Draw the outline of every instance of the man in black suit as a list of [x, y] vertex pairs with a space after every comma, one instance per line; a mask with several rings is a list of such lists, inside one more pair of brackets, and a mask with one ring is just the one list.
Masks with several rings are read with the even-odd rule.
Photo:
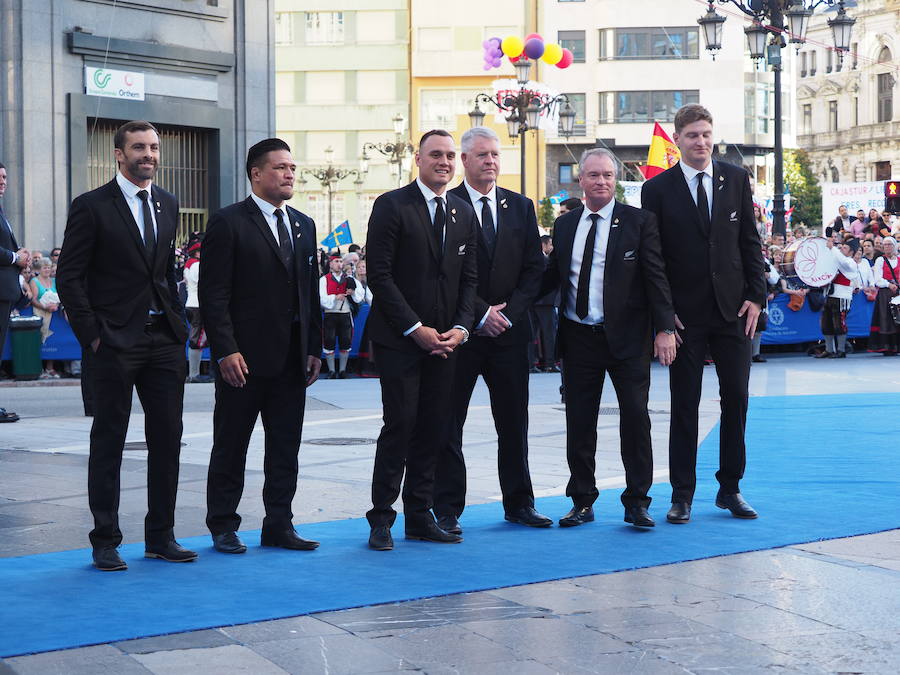
[[475, 330], [472, 339], [459, 349], [452, 390], [452, 418], [446, 439], [440, 451], [435, 478], [434, 511], [439, 526], [447, 532], [462, 534], [458, 519], [465, 507], [466, 469], [462, 448], [463, 430], [472, 393], [480, 374], [490, 390], [491, 407], [498, 438], [498, 469], [506, 521], [536, 527], [550, 527], [552, 520], [536, 512], [528, 462], [528, 414], [529, 344], [532, 334], [528, 311], [539, 290], [544, 266], [533, 202], [522, 195], [496, 186], [500, 166], [500, 144], [496, 133], [485, 127], [476, 127], [463, 134], [461, 141], [461, 157], [465, 170], [465, 181], [449, 192], [473, 207], [480, 226], [477, 246], [478, 284], [474, 304]]
[[[19, 281], [20, 270], [25, 269], [30, 263], [30, 255], [27, 250], [18, 246], [10, 224], [6, 218], [0, 203], [0, 352], [5, 343], [11, 308], [22, 298], [22, 291]], [[18, 415], [0, 407], [0, 423], [11, 423], [20, 420]], [[0, 199], [4, 195], [7, 185], [7, 171], [5, 166], [0, 162]]]
[[208, 474], [207, 521], [216, 551], [241, 554], [247, 550], [237, 533], [242, 518], [236, 513], [242, 495], [247, 449], [257, 418], [262, 415], [265, 438], [263, 501], [266, 513], [262, 526], [261, 545], [296, 550], [314, 550], [319, 543], [301, 538], [293, 528], [291, 506], [297, 487], [298, 464], [306, 391], [319, 375], [322, 344], [315, 224], [312, 219], [284, 203], [292, 197], [296, 167], [288, 145], [278, 138], [262, 140], [249, 149], [245, 168], [253, 190], [247, 199], [224, 208], [211, 217], [203, 244], [204, 255], [199, 284], [200, 307], [213, 358], [218, 362], [213, 444]]
[[368, 282], [375, 299], [367, 322], [381, 378], [384, 423], [377, 443], [372, 486], [373, 508], [366, 514], [371, 527], [369, 547], [386, 551], [394, 548], [390, 529], [397, 515], [392, 506], [399, 494], [406, 470], [403, 496], [406, 538], [445, 543], [459, 543], [463, 537], [441, 530], [431, 513], [437, 455], [446, 436], [451, 410], [450, 393], [458, 346], [467, 340], [473, 323], [473, 305], [477, 281], [477, 221], [470, 203], [445, 190], [455, 172], [456, 152], [452, 136], [442, 129], [423, 134], [416, 157], [419, 175], [410, 185], [381, 195], [374, 203], [368, 226], [367, 255]]
[[740, 518], [757, 518], [757, 514], [741, 496], [738, 485], [746, 467], [744, 434], [747, 410], [751, 344], [757, 319], [766, 297], [763, 260], [759, 253], [759, 238], [755, 227], [749, 175], [744, 169], [711, 159], [713, 143], [712, 116], [699, 104], [689, 104], [676, 112], [674, 140], [683, 156], [678, 164], [643, 184], [642, 205], [657, 216], [676, 314], [676, 325], [681, 346], [670, 371], [672, 407], [669, 446], [669, 469], [673, 504], [666, 518], [673, 523], [688, 523], [696, 482], [696, 460], [698, 437], [698, 415], [705, 355], [709, 351], [715, 363], [721, 394], [720, 468], [716, 475], [720, 485], [715, 504]]
[[73, 331], [84, 350], [91, 350], [94, 416], [91, 432], [88, 483], [89, 502], [96, 526], [90, 534], [94, 565], [104, 571], [127, 569], [116, 549], [122, 538], [118, 522], [121, 459], [131, 410], [132, 392], [136, 387], [145, 415], [145, 432], [148, 451], [148, 512], [145, 522], [145, 556], [176, 562], [193, 561], [198, 555], [177, 545], [173, 533], [182, 428], [182, 408], [185, 372], [185, 314], [176, 289], [174, 242], [179, 209], [176, 197], [152, 183], [160, 160], [159, 135], [149, 122], [139, 121], [124, 123], [113, 137], [119, 170], [112, 182], [76, 198], [71, 204], [56, 277], [59, 293]]
[[558, 521], [561, 527], [577, 526], [594, 520], [592, 505], [598, 496], [595, 473], [598, 414], [604, 380], [608, 372], [619, 401], [621, 454], [626, 474], [626, 488], [621, 496], [625, 521], [640, 527], [651, 527], [655, 524], [648, 512], [653, 465], [648, 408], [651, 350], [663, 365], [669, 365], [675, 356], [674, 317], [655, 217], [651, 213], [614, 201], [618, 162], [610, 151], [599, 148], [584, 151], [579, 162], [579, 182], [585, 194], [585, 205], [557, 218], [553, 232], [553, 248], [541, 291], [558, 288], [560, 292], [558, 345], [564, 362], [563, 377], [566, 396], [567, 458], [571, 474], [566, 493], [573, 501], [573, 508]]

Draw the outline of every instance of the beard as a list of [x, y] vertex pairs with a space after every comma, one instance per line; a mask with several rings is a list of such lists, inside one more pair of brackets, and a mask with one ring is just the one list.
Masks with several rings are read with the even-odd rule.
[[152, 164], [150, 168], [140, 165], [145, 162], [144, 157], [125, 164], [129, 175], [142, 180], [152, 179], [156, 172], [158, 165], [155, 160], [151, 160]]

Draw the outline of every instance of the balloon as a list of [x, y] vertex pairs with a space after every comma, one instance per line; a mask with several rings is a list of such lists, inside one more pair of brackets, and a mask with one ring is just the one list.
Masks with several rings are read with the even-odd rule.
[[484, 63], [483, 66], [483, 70], [487, 71], [491, 69], [493, 67], [492, 65], [488, 63]]
[[519, 61], [520, 59], [520, 57], [510, 57], [509, 60], [511, 63], [515, 63]]
[[550, 65], [556, 65], [561, 59], [563, 55], [563, 50], [557, 43], [547, 43], [545, 47], [542, 59], [544, 62]]
[[492, 62], [492, 66], [495, 67], [500, 67], [502, 62], [500, 58], [495, 58]]
[[484, 49], [488, 49], [491, 45], [492, 47], [490, 40], [486, 40], [482, 42], [482, 45]]
[[517, 57], [521, 55], [524, 49], [524, 44], [522, 40], [516, 36], [508, 36], [502, 41], [501, 48], [504, 54], [509, 57]]
[[543, 41], [543, 39], [541, 35], [536, 33], [531, 33], [526, 36], [524, 40], [526, 44], [530, 39], [537, 39]]
[[567, 48], [562, 48], [562, 56], [560, 60], [556, 65], [558, 68], [563, 69], [568, 68], [572, 63], [574, 59], [573, 53]]
[[536, 38], [528, 39], [525, 44], [524, 51], [528, 58], [535, 60], [539, 59], [543, 54], [545, 50], [545, 46], [542, 40]]
[[493, 43], [498, 50], [500, 49], [502, 43], [502, 39], [499, 37], [493, 37], [488, 39], [488, 41]]

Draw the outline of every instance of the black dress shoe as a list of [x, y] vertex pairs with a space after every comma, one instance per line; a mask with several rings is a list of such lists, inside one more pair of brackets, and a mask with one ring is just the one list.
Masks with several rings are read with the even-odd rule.
[[247, 548], [238, 536], [236, 532], [227, 532], [219, 534], [212, 535], [214, 549], [219, 552], [233, 554], [242, 554], [246, 552]]
[[307, 540], [299, 536], [293, 528], [281, 531], [271, 532], [263, 531], [261, 535], [261, 546], [268, 547], [276, 547], [291, 550], [314, 550], [319, 547], [319, 542], [311, 540]]
[[594, 514], [591, 506], [581, 507], [575, 506], [565, 515], [559, 521], [559, 527], [574, 527], [585, 523], [594, 521]]
[[686, 502], [673, 502], [671, 507], [667, 513], [666, 517], [668, 522], [676, 524], [685, 524], [690, 520], [691, 512], [691, 504]]
[[171, 562], [192, 562], [197, 559], [198, 554], [181, 546], [174, 540], [152, 545], [148, 543], [145, 546], [145, 558], [153, 558], [162, 559]]
[[457, 517], [452, 515], [437, 516], [437, 523], [438, 527], [446, 532], [453, 534], [460, 535], [462, 534], [462, 529]]
[[757, 355], [752, 357], [752, 362], [759, 363], [763, 363], [767, 362], [767, 359], [761, 355]]
[[437, 543], [459, 543], [464, 540], [460, 535], [451, 533], [441, 529], [434, 521], [426, 520], [422, 522], [414, 524], [407, 524], [405, 530], [405, 539], [434, 542]]
[[122, 560], [114, 546], [107, 546], [98, 549], [94, 549], [92, 554], [93, 558], [93, 566], [102, 571], [119, 571], [128, 569], [126, 563]]
[[527, 506], [512, 511], [506, 512], [504, 517], [507, 521], [537, 528], [544, 528], [552, 526], [552, 519], [539, 513], [533, 507]]
[[624, 522], [633, 524], [637, 527], [655, 527], [655, 522], [650, 516], [646, 507], [643, 506], [625, 507]]
[[726, 509], [730, 511], [734, 517], [745, 519], [756, 519], [758, 514], [743, 498], [739, 492], [731, 495], [724, 495], [720, 493], [716, 498], [716, 506], [722, 509]]
[[372, 527], [368, 543], [369, 547], [375, 550], [393, 550], [393, 541], [389, 527], [385, 525]]

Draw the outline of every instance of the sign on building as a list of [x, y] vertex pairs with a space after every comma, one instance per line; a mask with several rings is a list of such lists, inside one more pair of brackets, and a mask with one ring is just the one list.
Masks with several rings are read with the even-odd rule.
[[85, 66], [85, 93], [89, 95], [134, 100], [144, 100], [145, 96], [144, 77], [143, 73]]
[[822, 192], [822, 217], [827, 224], [838, 215], [838, 209], [840, 205], [846, 205], [851, 219], [855, 217], [856, 211], [862, 209], [868, 215], [869, 209], [876, 208], [879, 212], [885, 207], [884, 181], [851, 183], [825, 183], [821, 184]]

